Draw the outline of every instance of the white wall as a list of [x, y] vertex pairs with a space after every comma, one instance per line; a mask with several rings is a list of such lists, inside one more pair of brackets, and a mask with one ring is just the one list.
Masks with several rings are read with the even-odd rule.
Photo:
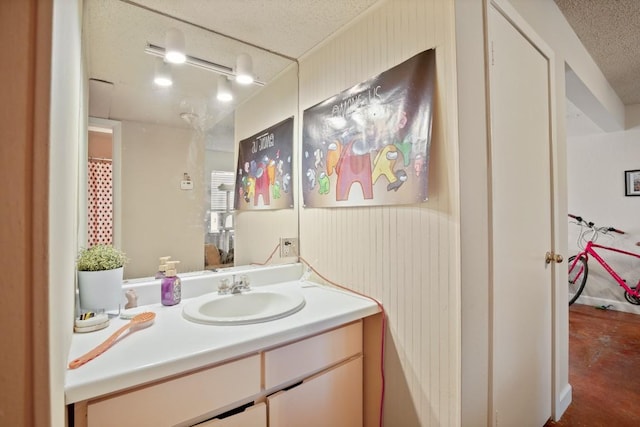
[[[569, 138], [567, 146], [568, 161], [568, 194], [569, 212], [580, 216], [600, 226], [610, 226], [626, 231], [625, 236], [613, 233], [598, 240], [601, 244], [639, 253], [640, 249], [636, 244], [640, 239], [640, 197], [625, 197], [625, 189], [624, 170], [640, 170], [640, 125], [624, 131]], [[598, 299], [579, 298], [578, 303], [601, 305], [613, 304], [613, 309], [640, 313], [640, 307], [632, 305], [624, 299], [623, 289], [592, 259], [589, 263], [589, 275], [583, 295]], [[636, 284], [640, 278], [640, 259], [604, 252], [605, 261], [610, 261], [615, 270], [630, 283]], [[569, 254], [574, 254], [578, 251], [577, 238], [581, 227], [569, 223]]]
[[624, 106], [604, 76], [566, 20], [553, 0], [509, 0], [518, 11], [545, 41], [549, 45], [554, 49], [559, 64], [566, 63], [571, 69], [567, 86], [567, 97], [603, 129], [611, 131], [624, 129], [625, 120], [625, 111]]
[[234, 153], [222, 151], [206, 150], [205, 155], [204, 178], [210, 180], [210, 176], [211, 172], [215, 170], [220, 171], [234, 171], [235, 167], [234, 158]]
[[452, 1], [403, 0], [399, 1], [382, 1], [300, 60], [300, 111], [400, 63], [423, 50], [436, 47], [436, 91], [429, 178], [429, 201], [409, 206], [359, 207], [336, 209], [300, 209], [300, 242], [302, 255], [330, 279], [379, 299], [386, 308], [389, 322], [385, 365], [386, 371], [385, 426], [454, 426], [460, 424], [460, 369], [459, 244], [458, 165], [456, 123], [454, 18]]
[[85, 138], [87, 112], [81, 49], [81, 1], [54, 1], [52, 49], [50, 124], [49, 187], [49, 325], [51, 404], [51, 426], [63, 426], [65, 418], [64, 393], [64, 380], [67, 358], [73, 329], [74, 309], [75, 259], [76, 252], [78, 216], [78, 187], [80, 156]]
[[[203, 206], [205, 202], [204, 161], [204, 148], [203, 135], [191, 130], [134, 122], [122, 122], [122, 168], [121, 172], [122, 192], [121, 200], [122, 234], [122, 247], [130, 261], [125, 267], [125, 278], [146, 277], [154, 275], [157, 270], [159, 257], [167, 255], [180, 262], [178, 272], [202, 270], [204, 266], [204, 217]], [[193, 190], [180, 190], [180, 183], [185, 172], [189, 174], [194, 184]]]
[[489, 267], [490, 263], [489, 204], [487, 118], [486, 102], [483, 1], [456, 1], [456, 36], [458, 88], [458, 105], [460, 168], [461, 288], [469, 291], [461, 293], [461, 389], [461, 426], [486, 426], [489, 420], [490, 362], [490, 278]]

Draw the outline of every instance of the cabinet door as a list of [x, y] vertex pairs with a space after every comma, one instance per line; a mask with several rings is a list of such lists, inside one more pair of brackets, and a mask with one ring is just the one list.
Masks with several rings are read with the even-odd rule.
[[194, 427], [266, 427], [267, 425], [266, 420], [266, 403], [259, 403], [238, 414], [222, 419], [215, 419], [199, 424]]
[[259, 355], [255, 355], [173, 379], [157, 383], [117, 395], [89, 402], [87, 410], [87, 423], [89, 427], [136, 426], [141, 427], [183, 424], [215, 410], [248, 400], [260, 392], [260, 378], [261, 368]]
[[362, 355], [336, 367], [310, 378], [298, 386], [286, 391], [279, 392], [268, 398], [270, 427], [355, 427], [362, 426], [363, 419], [362, 380], [362, 370], [363, 366]]

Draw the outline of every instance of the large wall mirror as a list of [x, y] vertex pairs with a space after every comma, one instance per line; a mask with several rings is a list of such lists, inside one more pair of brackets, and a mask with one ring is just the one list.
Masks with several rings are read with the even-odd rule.
[[[81, 237], [88, 244], [102, 243], [110, 232], [112, 241], [127, 253], [129, 262], [125, 268], [125, 279], [153, 276], [157, 270], [159, 257], [168, 256], [181, 261], [179, 272], [194, 271], [237, 264], [242, 247], [235, 244], [244, 222], [225, 211], [234, 194], [220, 183], [234, 183], [236, 141], [251, 136], [271, 124], [295, 114], [297, 105], [261, 124], [249, 106], [243, 114], [238, 111], [266, 92], [275, 81], [283, 98], [297, 99], [297, 74], [295, 60], [244, 41], [240, 29], [260, 25], [253, 12], [248, 9], [243, 17], [235, 13], [233, 22], [227, 22], [218, 2], [197, 1], [197, 10], [187, 7], [195, 2], [104, 0], [84, 0], [83, 44], [88, 83], [89, 137], [88, 159], [87, 190], [92, 192], [85, 208], [90, 219]], [[176, 36], [166, 34], [176, 28], [184, 38], [188, 64], [166, 64], [159, 55]], [[246, 65], [248, 54], [256, 82], [243, 86], [235, 79], [238, 57]], [[163, 87], [154, 83], [154, 78], [168, 71], [173, 84]], [[218, 93], [229, 90], [234, 100], [219, 101]], [[101, 214], [101, 205], [112, 205], [112, 217]], [[296, 226], [282, 231], [291, 237], [291, 229], [298, 231]]]

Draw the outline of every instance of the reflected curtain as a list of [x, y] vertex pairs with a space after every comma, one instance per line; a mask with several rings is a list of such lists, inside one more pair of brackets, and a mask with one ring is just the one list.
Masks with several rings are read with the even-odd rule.
[[113, 239], [112, 225], [113, 217], [112, 182], [112, 164], [110, 160], [98, 159], [89, 159], [88, 166], [88, 188], [89, 192], [88, 211], [88, 245], [89, 247], [99, 244], [113, 244]]

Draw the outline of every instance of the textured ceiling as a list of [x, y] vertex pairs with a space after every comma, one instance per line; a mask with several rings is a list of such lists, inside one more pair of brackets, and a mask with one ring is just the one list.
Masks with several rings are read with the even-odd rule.
[[291, 57], [298, 58], [311, 48], [361, 13], [378, 0], [180, 0], [134, 0], [138, 3], [228, 35], [272, 50]]
[[603, 73], [610, 84], [624, 104], [640, 104], [640, 0], [554, 0], [579, 38]]
[[[216, 124], [224, 121], [230, 126], [233, 109], [258, 91], [260, 86], [242, 86], [232, 83], [235, 99], [231, 105], [222, 105], [214, 100], [218, 74], [185, 65], [172, 66], [174, 85], [170, 88], [156, 88], [151, 81], [159, 58], [143, 53], [147, 43], [165, 47], [164, 36], [167, 28], [176, 27], [185, 34], [187, 54], [232, 68], [239, 53], [247, 53], [252, 56], [255, 73], [258, 79], [267, 83], [301, 56], [373, 5], [377, 0], [84, 0], [83, 39], [89, 78], [106, 82], [110, 84], [92, 82], [89, 86], [89, 101], [90, 115], [117, 120], [129, 120], [183, 127], [194, 127], [207, 132]], [[189, 124], [179, 116], [187, 112], [193, 121]], [[232, 147], [216, 147], [225, 151], [232, 151]]]
[[[232, 130], [232, 110], [260, 88], [256, 86], [246, 87], [234, 86], [236, 98], [231, 105], [223, 106], [212, 100], [218, 75], [188, 66], [174, 67], [174, 86], [168, 90], [155, 88], [151, 81], [158, 59], [142, 52], [146, 43], [164, 46], [164, 32], [172, 26], [184, 31], [188, 54], [231, 67], [238, 53], [247, 52], [253, 57], [255, 71], [259, 79], [267, 83], [292, 63], [287, 57], [298, 58], [372, 6], [376, 0], [85, 0], [83, 36], [89, 77], [113, 84], [90, 84], [90, 107], [96, 116], [120, 120], [131, 120], [185, 127], [194, 127], [208, 131], [218, 122]], [[554, 0], [605, 76], [624, 104], [640, 104], [640, 0]], [[181, 113], [191, 113], [192, 124], [180, 118]], [[249, 43], [242, 43], [220, 35], [215, 32]], [[234, 147], [230, 146], [214, 148], [229, 151]]]

